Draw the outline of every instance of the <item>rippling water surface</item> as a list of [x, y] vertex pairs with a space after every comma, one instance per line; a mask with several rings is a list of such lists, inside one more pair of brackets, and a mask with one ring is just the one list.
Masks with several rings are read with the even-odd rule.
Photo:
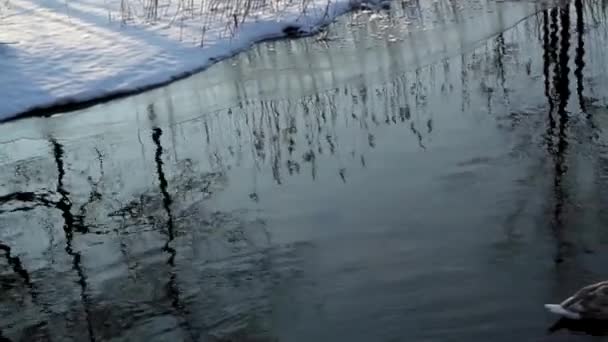
[[5, 339], [16, 341], [603, 341], [608, 329], [602, 326], [560, 325], [549, 331], [556, 319], [544, 312], [543, 303], [555, 302], [588, 282], [608, 278], [608, 152], [607, 145], [608, 106], [605, 2], [579, 0], [569, 3], [466, 1], [393, 2], [391, 11], [353, 13], [330, 27], [326, 37], [264, 43], [191, 78], [154, 91], [51, 118], [30, 118], [0, 125], [0, 332]]

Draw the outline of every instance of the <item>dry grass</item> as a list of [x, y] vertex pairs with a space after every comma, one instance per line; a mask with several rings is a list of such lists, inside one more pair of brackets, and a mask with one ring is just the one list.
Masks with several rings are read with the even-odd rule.
[[171, 26], [179, 28], [179, 39], [191, 41], [193, 31], [197, 32], [196, 45], [204, 46], [209, 36], [217, 36], [218, 27], [222, 31], [221, 35], [225, 37], [233, 37], [245, 22], [260, 20], [277, 20], [287, 13], [298, 13], [301, 17], [310, 14], [314, 9], [316, 18], [325, 19], [334, 0], [325, 0], [321, 2], [312, 0], [109, 0], [107, 8], [109, 22], [118, 21], [123, 25], [155, 25], [159, 27]]
[[206, 21], [215, 21], [220, 20], [237, 27], [253, 14], [279, 14], [289, 8], [293, 8], [295, 4], [301, 13], [305, 14], [311, 0], [120, 0], [120, 6], [117, 14], [110, 9], [110, 15], [114, 18], [119, 17], [125, 24], [135, 20], [153, 23], [169, 20], [173, 23], [183, 20], [199, 19]]
[[234, 37], [245, 22], [253, 22], [259, 20], [281, 20], [288, 14], [292, 19], [294, 14], [304, 17], [312, 13], [317, 20], [325, 20], [330, 13], [331, 5], [337, 0], [194, 0], [106, 0], [109, 22], [119, 21], [122, 25], [141, 25], [177, 28], [179, 41], [188, 41], [202, 47], [211, 39], [217, 39], [218, 35], [227, 38]]

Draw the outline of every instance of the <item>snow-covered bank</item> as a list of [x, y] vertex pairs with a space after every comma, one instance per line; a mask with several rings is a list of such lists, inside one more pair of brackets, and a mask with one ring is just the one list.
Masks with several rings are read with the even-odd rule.
[[262, 40], [283, 37], [297, 30], [299, 34], [309, 34], [348, 11], [361, 5], [362, 0], [307, 0], [298, 2], [278, 0], [271, 3], [250, 1], [225, 1], [217, 3], [200, 0], [198, 6], [191, 0], [161, 1], [150, 19], [152, 1], [138, 2], [134, 7], [126, 0], [10, 0], [8, 8], [3, 10], [0, 22], [0, 42], [10, 42], [0, 45], [0, 121], [14, 117], [29, 110], [91, 100], [162, 84], [203, 69], [215, 61], [232, 55]]

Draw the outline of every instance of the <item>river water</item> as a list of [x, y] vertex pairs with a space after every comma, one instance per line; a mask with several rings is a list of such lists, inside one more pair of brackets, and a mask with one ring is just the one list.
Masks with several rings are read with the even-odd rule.
[[607, 33], [605, 2], [599, 1], [564, 3], [416, 0], [393, 3], [391, 10], [352, 13], [330, 26], [325, 40], [317, 37], [263, 43], [190, 78], [153, 91], [49, 118], [29, 118], [0, 125], [0, 332], [7, 341], [607, 341], [608, 327], [561, 323], [544, 311], [543, 304], [557, 302], [586, 283], [608, 278], [608, 144]]

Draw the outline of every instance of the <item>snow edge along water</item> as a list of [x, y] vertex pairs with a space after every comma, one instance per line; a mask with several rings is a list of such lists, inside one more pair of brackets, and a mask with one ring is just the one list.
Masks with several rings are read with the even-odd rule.
[[[96, 89], [92, 87], [84, 87], [79, 91], [57, 96], [37, 96], [37, 89], [28, 89], [28, 85], [24, 83], [19, 85], [25, 89], [23, 96], [27, 98], [25, 102], [20, 98], [8, 98], [0, 100], [0, 123], [28, 117], [47, 117], [57, 114], [81, 109], [112, 100], [137, 94], [167, 85], [171, 83], [191, 76], [205, 70], [214, 64], [242, 52], [256, 44], [270, 40], [305, 37], [319, 33], [322, 28], [328, 25], [344, 14], [361, 9], [385, 7], [391, 0], [327, 0], [327, 6], [325, 10], [303, 15], [291, 12], [291, 18], [283, 21], [258, 21], [245, 23], [240, 29], [237, 35], [220, 44], [209, 47], [192, 47], [191, 49], [198, 49], [203, 60], [198, 63], [178, 72], [165, 72], [157, 70], [133, 82], [123, 83], [107, 89]], [[32, 87], [43, 82], [46, 75], [42, 74], [40, 80], [33, 80]], [[1, 84], [10, 85], [1, 80], [0, 73], [0, 94], [4, 94]], [[155, 68], [154, 61], [144, 67], [151, 69]], [[192, 56], [184, 56], [184, 62], [191, 62]], [[120, 83], [125, 79], [117, 78], [115, 83]], [[27, 95], [28, 90], [32, 93]]]

